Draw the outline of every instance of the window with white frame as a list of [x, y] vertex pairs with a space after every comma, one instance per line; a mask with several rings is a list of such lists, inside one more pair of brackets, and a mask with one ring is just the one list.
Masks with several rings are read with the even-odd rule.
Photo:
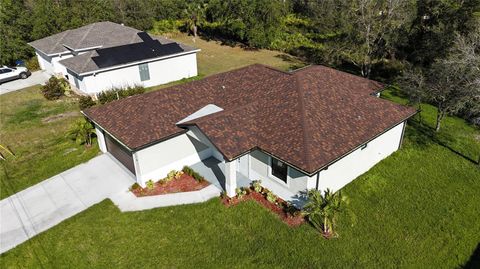
[[275, 158], [271, 157], [271, 174], [275, 177], [283, 181], [283, 182], [287, 183], [288, 165]]

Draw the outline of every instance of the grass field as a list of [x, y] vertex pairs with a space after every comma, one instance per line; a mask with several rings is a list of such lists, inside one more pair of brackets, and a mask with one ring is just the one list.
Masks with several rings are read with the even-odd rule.
[[48, 101], [40, 94], [39, 85], [19, 91], [0, 95], [0, 144], [9, 146], [15, 152], [15, 157], [8, 157], [8, 161], [1, 161], [0, 178], [0, 198], [4, 198], [56, 174], [92, 158], [99, 152], [95, 142], [93, 147], [89, 149], [78, 145], [64, 136], [74, 121], [82, 118], [75, 99], [66, 97], [56, 101]]
[[[157, 267], [164, 268], [325, 268], [480, 268], [480, 167], [466, 158], [439, 144], [437, 140], [425, 135], [425, 129], [417, 124], [410, 124], [406, 131], [406, 137], [402, 149], [392, 155], [343, 189], [343, 194], [348, 197], [349, 204], [339, 217], [338, 227], [339, 239], [324, 240], [308, 223], [297, 228], [289, 228], [274, 215], [253, 202], [246, 202], [234, 207], [225, 208], [217, 198], [202, 204], [156, 209], [141, 212], [121, 213], [108, 199], [10, 251], [0, 256], [0, 267], [5, 268], [56, 268], [60, 267], [95, 268]], [[444, 132], [451, 137], [452, 146], [468, 155], [473, 153], [479, 146], [476, 137], [480, 132], [459, 118], [449, 117], [444, 125]], [[433, 118], [433, 110], [428, 107], [421, 112], [424, 119]], [[386, 97], [401, 100], [387, 92]]]

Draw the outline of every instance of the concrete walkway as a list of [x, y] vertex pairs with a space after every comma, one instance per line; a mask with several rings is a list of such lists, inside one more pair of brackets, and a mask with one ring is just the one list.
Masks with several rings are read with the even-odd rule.
[[95, 204], [118, 193], [125, 193], [135, 181], [128, 172], [109, 156], [104, 154], [53, 177], [0, 201], [0, 254], [26, 241], [37, 234], [50, 228]]
[[8, 82], [6, 82], [0, 85], [0, 95], [29, 87], [36, 85], [40, 85], [45, 83], [50, 77], [51, 75], [48, 74], [44, 71], [34, 71], [36, 72], [32, 72], [32, 75], [26, 79], [19, 79]]
[[132, 211], [137, 211], [169, 206], [199, 203], [204, 202], [220, 195], [222, 190], [212, 184], [198, 191], [175, 193], [142, 197], [137, 197], [131, 192], [121, 192], [111, 197], [111, 199], [116, 206], [123, 212]]

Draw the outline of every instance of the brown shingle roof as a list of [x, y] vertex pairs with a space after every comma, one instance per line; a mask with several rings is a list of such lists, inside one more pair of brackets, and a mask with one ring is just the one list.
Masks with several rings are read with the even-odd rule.
[[240, 69], [211, 76], [201, 80], [113, 102], [103, 106], [88, 109], [85, 114], [129, 147], [135, 149], [184, 131], [176, 123], [208, 104], [215, 104], [225, 110], [181, 124], [181, 126], [194, 125], [199, 127], [229, 160], [253, 148], [259, 148], [308, 173], [312, 173], [416, 113], [415, 109], [396, 104], [371, 95], [383, 87], [380, 83], [322, 66], [312, 66], [290, 73], [284, 72], [261, 65], [253, 65]]

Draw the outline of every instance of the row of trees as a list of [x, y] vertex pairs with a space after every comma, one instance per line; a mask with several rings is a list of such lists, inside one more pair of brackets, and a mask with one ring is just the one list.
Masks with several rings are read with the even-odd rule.
[[[1, 0], [0, 11], [2, 41], [0, 45], [0, 64], [11, 64], [17, 59], [26, 59], [32, 56], [32, 51], [27, 42], [69, 29], [97, 21], [108, 20], [128, 25], [143, 30], [151, 30], [157, 21], [175, 22], [167, 25], [180, 25], [195, 36], [199, 33], [212, 38], [219, 38], [229, 42], [239, 42], [251, 48], [270, 48], [285, 51], [303, 58], [308, 62], [324, 64], [390, 83], [398, 78], [413, 100], [428, 101], [438, 106], [440, 122], [446, 113], [457, 113], [472, 119], [480, 116], [473, 98], [467, 99], [472, 96], [474, 78], [469, 77], [466, 82], [460, 79], [466, 67], [471, 72], [476, 61], [457, 58], [478, 56], [478, 49], [471, 49], [468, 54], [460, 51], [465, 49], [462, 44], [468, 42], [472, 47], [473, 33], [479, 28], [480, 0], [324, 0], [320, 1], [298, 0], [187, 0], [183, 1], [167, 0]], [[450, 93], [443, 95], [439, 94], [440, 89]], [[448, 70], [457, 70], [455, 76]], [[456, 87], [466, 84], [470, 87]], [[411, 88], [416, 83], [420, 86]], [[451, 83], [454, 76], [457, 80]]]

